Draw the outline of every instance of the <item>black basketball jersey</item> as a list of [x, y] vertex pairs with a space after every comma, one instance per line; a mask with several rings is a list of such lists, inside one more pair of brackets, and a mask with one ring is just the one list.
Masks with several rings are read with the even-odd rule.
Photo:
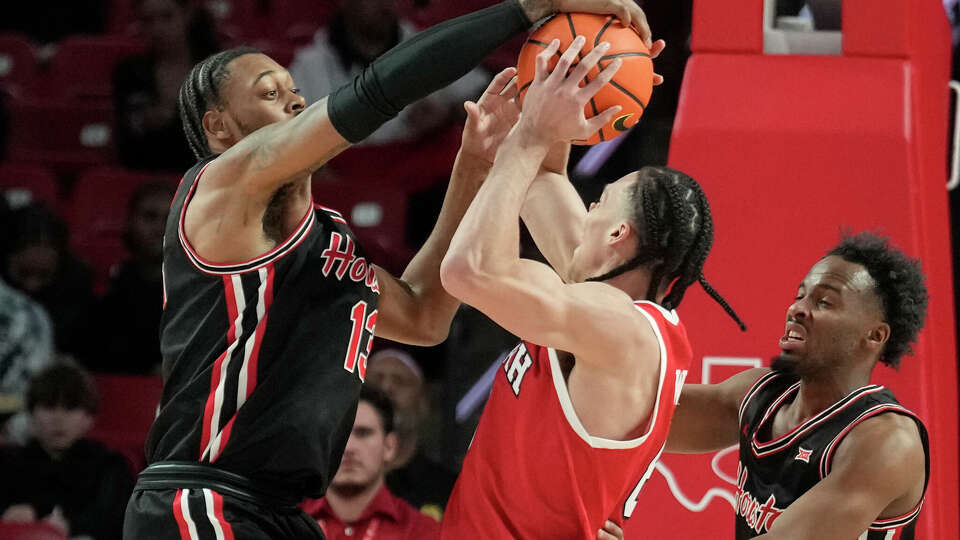
[[191, 247], [183, 231], [184, 212], [209, 160], [201, 161], [186, 173], [176, 193], [166, 225], [163, 256], [164, 308], [160, 327], [164, 387], [159, 412], [147, 439], [148, 462], [175, 460], [208, 463], [246, 477], [266, 487], [299, 496], [321, 497], [339, 465], [353, 423], [377, 316], [378, 284], [372, 265], [367, 262], [345, 220], [337, 211], [316, 205], [283, 243], [253, 260], [232, 264], [214, 264], [204, 260]]
[[[746, 394], [740, 406], [740, 435], [736, 506], [736, 540], [746, 540], [767, 532], [781, 513], [791, 504], [829, 474], [836, 449], [848, 433], [862, 421], [881, 414], [894, 413], [911, 417], [917, 424], [926, 457], [927, 482], [929, 475], [929, 446], [925, 427], [916, 415], [900, 405], [891, 392], [882, 386], [870, 385], [856, 390], [830, 407], [774, 440], [770, 436], [772, 423], [779, 408], [796, 398], [800, 384], [799, 379], [773, 371], [759, 378]], [[913, 510], [901, 516], [875, 520], [856, 540], [913, 540], [916, 522], [923, 502], [922, 498]]]

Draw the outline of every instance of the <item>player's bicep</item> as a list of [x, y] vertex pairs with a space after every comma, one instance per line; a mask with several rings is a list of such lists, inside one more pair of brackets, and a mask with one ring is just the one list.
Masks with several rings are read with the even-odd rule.
[[635, 335], [631, 326], [636, 319], [631, 316], [635, 308], [627, 295], [608, 285], [596, 283], [564, 284], [558, 275], [545, 264], [519, 258], [508, 271], [494, 275], [478, 275], [463, 301], [477, 308], [505, 329], [534, 343], [574, 353], [602, 350], [621, 340], [624, 335]]
[[229, 185], [242, 196], [270, 196], [281, 186], [297, 176], [311, 173], [350, 145], [337, 131], [327, 115], [326, 99], [322, 99], [305, 109], [302, 113], [288, 120], [267, 125], [246, 136], [228, 149], [212, 163], [205, 175], [210, 183]]

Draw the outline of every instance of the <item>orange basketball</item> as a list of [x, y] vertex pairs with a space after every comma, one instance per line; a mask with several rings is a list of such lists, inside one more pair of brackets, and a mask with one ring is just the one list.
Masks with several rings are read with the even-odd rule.
[[[561, 44], [559, 52], [549, 65], [550, 70], [554, 68], [562, 52], [568, 48], [577, 35], [584, 35], [586, 42], [580, 54], [581, 58], [590, 52], [593, 47], [604, 41], [609, 42], [611, 46], [609, 51], [598, 64], [602, 69], [616, 58], [622, 58], [622, 66], [613, 79], [594, 96], [585, 108], [585, 116], [589, 118], [614, 105], [619, 105], [623, 108], [616, 118], [587, 140], [573, 143], [590, 145], [613, 139], [637, 123], [643, 113], [652, 93], [653, 67], [649, 52], [639, 35], [632, 27], [625, 27], [614, 16], [580, 13], [559, 13], [548, 20], [531, 34], [521, 52], [518, 62], [518, 84], [521, 102], [535, 75], [535, 57], [555, 39], [559, 39]], [[584, 85], [599, 74], [599, 69], [594, 67], [580, 86]]]

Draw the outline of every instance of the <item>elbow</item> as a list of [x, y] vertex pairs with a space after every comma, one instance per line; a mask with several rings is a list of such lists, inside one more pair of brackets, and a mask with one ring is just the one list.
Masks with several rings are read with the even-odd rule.
[[477, 265], [473, 264], [467, 255], [454, 252], [449, 252], [444, 258], [440, 267], [440, 274], [441, 284], [448, 293], [464, 302], [470, 303], [470, 299], [477, 286], [480, 275], [480, 271]]

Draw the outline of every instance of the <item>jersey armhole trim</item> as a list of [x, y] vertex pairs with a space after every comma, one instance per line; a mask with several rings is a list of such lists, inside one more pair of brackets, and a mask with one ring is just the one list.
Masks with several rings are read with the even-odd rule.
[[743, 416], [750, 401], [767, 383], [778, 376], [778, 372], [771, 371], [755, 380], [741, 399], [738, 415], [739, 422], [742, 424], [743, 420]]
[[639, 312], [643, 314], [650, 323], [657, 338], [660, 354], [660, 370], [657, 394], [651, 414], [648, 428], [640, 437], [628, 440], [616, 440], [593, 436], [588, 433], [576, 413], [560, 368], [556, 352], [552, 347], [547, 349], [555, 391], [561, 406], [562, 411], [569, 425], [579, 437], [591, 447], [597, 449], [628, 449], [635, 448], [643, 444], [655, 428], [660, 407], [667, 367], [667, 352], [663, 338], [654, 318], [643, 310], [638, 308]]
[[251, 272], [276, 262], [299, 245], [308, 235], [314, 223], [314, 207], [312, 203], [297, 227], [283, 242], [267, 252], [257, 257], [242, 262], [222, 264], [208, 261], [201, 257], [193, 248], [186, 235], [185, 228], [185, 217], [188, 205], [191, 201], [203, 173], [210, 164], [212, 160], [198, 172], [187, 193], [181, 206], [178, 224], [178, 234], [180, 244], [187, 257], [198, 270], [208, 275], [218, 275], [241, 274]]

